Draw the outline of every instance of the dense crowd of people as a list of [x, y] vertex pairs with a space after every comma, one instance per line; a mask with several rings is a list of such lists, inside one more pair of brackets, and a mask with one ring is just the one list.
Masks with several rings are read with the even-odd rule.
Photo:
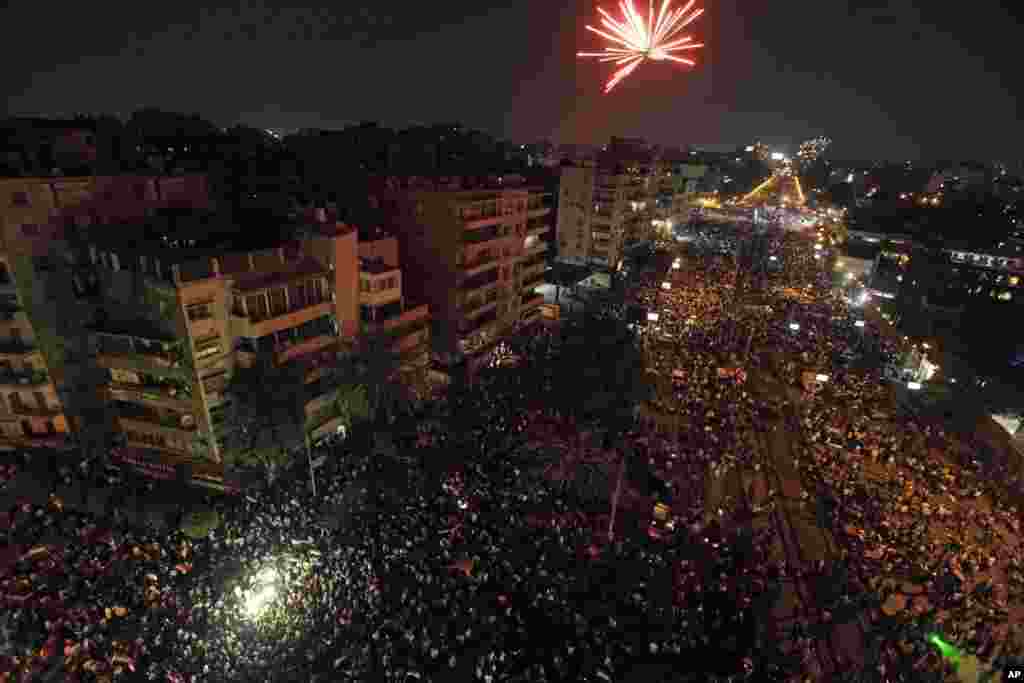
[[[833, 575], [825, 563], [799, 564], [777, 557], [781, 541], [771, 525], [737, 525], [731, 502], [709, 498], [708, 482], [764, 466], [764, 432], [782, 425], [793, 440], [805, 498], [841, 550], [846, 573], [828, 609], [869, 590], [882, 595], [881, 614], [908, 617], [938, 608], [944, 636], [986, 656], [1011, 654], [1007, 625], [1019, 620], [1024, 573], [1019, 561], [1019, 515], [989, 484], [999, 465], [979, 460], [972, 445], [933, 424], [897, 413], [878, 372], [849, 366], [865, 338], [801, 238], [775, 234], [769, 245], [785, 266], [753, 301], [741, 272], [712, 249], [675, 268], [668, 262], [629, 288], [627, 302], [659, 315], [636, 334], [655, 392], [639, 421], [614, 430], [546, 398], [545, 388], [517, 381], [536, 360], [556, 358], [563, 342], [557, 330], [534, 330], [513, 345], [513, 363], [500, 364], [440, 402], [422, 401], [390, 422], [357, 427], [344, 441], [326, 445], [314, 495], [305, 462], [262, 489], [209, 502], [217, 522], [205, 535], [138, 526], [72, 509], [54, 494], [45, 506], [21, 500], [0, 516], [4, 542], [0, 563], [0, 682], [63, 671], [74, 680], [235, 681], [313, 680], [613, 681], [660, 677], [670, 670], [685, 680], [796, 680], [823, 673], [809, 611], [785, 627], [768, 617], [787, 584]], [[772, 399], [752, 385], [774, 373], [793, 385], [808, 368], [828, 380]], [[0, 486], [18, 474], [14, 461], [0, 465]], [[779, 422], [788, 401], [797, 423]], [[670, 423], [650, 421], [652, 413], [671, 416]]]

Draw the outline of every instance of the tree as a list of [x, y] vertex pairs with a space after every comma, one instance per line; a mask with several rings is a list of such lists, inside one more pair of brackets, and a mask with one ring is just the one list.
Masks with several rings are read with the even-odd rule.
[[225, 459], [234, 465], [256, 465], [264, 468], [268, 482], [273, 481], [279, 469], [292, 461], [287, 449], [299, 441], [304, 440], [306, 392], [304, 369], [298, 364], [278, 364], [271, 353], [259, 353], [251, 366], [236, 366], [225, 392], [231, 397], [225, 416], [225, 446], [229, 455]]

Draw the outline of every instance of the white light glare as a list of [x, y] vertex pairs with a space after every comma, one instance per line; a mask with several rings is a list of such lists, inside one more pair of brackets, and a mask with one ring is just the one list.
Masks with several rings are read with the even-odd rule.
[[671, 283], [666, 281], [661, 284], [662, 289], [667, 291], [671, 289]]
[[[265, 610], [278, 595], [278, 587], [279, 575], [273, 567], [266, 567], [257, 574], [253, 582], [253, 588], [245, 594], [244, 603], [244, 611], [249, 618], [256, 619], [260, 617]], [[236, 595], [241, 595], [242, 591], [236, 587]]]
[[792, 331], [797, 331], [800, 329], [800, 325], [797, 323], [791, 323], [790, 322], [789, 327]]
[[826, 374], [817, 374], [815, 379], [819, 382], [827, 382], [830, 378], [830, 376]]
[[921, 383], [912, 381], [908, 383], [907, 387], [911, 390], [920, 390], [922, 387]]
[[647, 316], [647, 320], [650, 322], [658, 322], [660, 316], [656, 313], [648, 313]]
[[854, 322], [855, 327], [861, 328], [865, 327], [865, 321], [861, 320], [858, 320]]

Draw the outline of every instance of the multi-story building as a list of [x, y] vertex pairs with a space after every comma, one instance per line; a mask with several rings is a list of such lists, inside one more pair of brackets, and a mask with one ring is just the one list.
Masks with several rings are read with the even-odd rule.
[[235, 365], [249, 365], [260, 352], [271, 353], [277, 362], [305, 362], [308, 383], [307, 426], [314, 441], [341, 425], [341, 416], [325, 416], [320, 397], [332, 387], [321, 380], [324, 366], [335, 362], [339, 351], [351, 350], [358, 329], [359, 281], [356, 231], [340, 224], [315, 226], [305, 239], [265, 244], [215, 244], [179, 236], [177, 247], [151, 241], [125, 244], [122, 230], [90, 230], [87, 259], [98, 275], [99, 313], [90, 327], [97, 364], [111, 371], [107, 394], [126, 448], [119, 451], [121, 458], [138, 464], [153, 460], [176, 462], [218, 461], [222, 458], [221, 428], [228, 399], [224, 391]]
[[653, 164], [586, 163], [562, 167], [558, 213], [559, 259], [567, 262], [600, 267], [612, 270], [619, 268], [626, 246], [652, 238], [655, 192], [653, 178]]
[[[62, 325], [70, 312], [60, 306], [50, 276], [54, 269], [53, 256], [62, 252], [67, 229], [90, 222], [141, 217], [154, 208], [164, 206], [202, 206], [208, 202], [204, 177], [193, 176], [160, 178], [131, 176], [101, 177], [13, 178], [0, 180], [0, 291], [3, 297], [0, 324], [0, 448], [68, 447], [69, 422], [64, 410], [68, 370], [67, 345]], [[76, 281], [77, 288], [85, 285], [82, 281]]]
[[390, 231], [398, 238], [403, 273], [418, 286], [421, 298], [428, 303], [433, 321], [433, 347], [437, 370], [449, 373], [463, 368], [471, 375], [484, 364], [502, 336], [517, 326], [539, 321], [543, 296], [534, 289], [544, 282], [547, 246], [542, 236], [551, 230], [549, 208], [544, 191], [516, 184], [516, 178], [507, 177], [474, 183], [458, 178], [442, 182], [410, 178], [389, 178], [372, 197]]
[[398, 239], [379, 229], [359, 231], [359, 295], [360, 345], [364, 351], [377, 344], [398, 356], [396, 372], [400, 374], [403, 384], [412, 388], [422, 388], [427, 379], [430, 362], [430, 320], [428, 303], [418, 300], [415, 287], [403, 282]]

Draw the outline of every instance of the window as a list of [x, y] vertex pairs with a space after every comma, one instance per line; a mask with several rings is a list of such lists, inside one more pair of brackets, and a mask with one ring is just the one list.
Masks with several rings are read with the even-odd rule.
[[26, 223], [21, 226], [23, 236], [37, 236], [40, 234], [39, 225], [31, 223]]

